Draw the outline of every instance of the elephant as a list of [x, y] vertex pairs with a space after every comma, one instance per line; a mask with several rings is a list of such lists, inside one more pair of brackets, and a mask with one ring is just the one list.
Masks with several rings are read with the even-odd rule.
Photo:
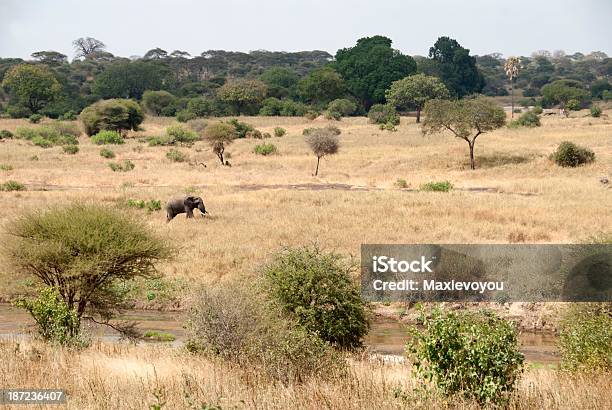
[[196, 207], [203, 215], [207, 213], [202, 198], [199, 197], [189, 196], [186, 197], [181, 197], [172, 199], [168, 202], [166, 206], [167, 216], [167, 222], [169, 222], [177, 215], [182, 213], [186, 213], [186, 218], [194, 218], [193, 211]]

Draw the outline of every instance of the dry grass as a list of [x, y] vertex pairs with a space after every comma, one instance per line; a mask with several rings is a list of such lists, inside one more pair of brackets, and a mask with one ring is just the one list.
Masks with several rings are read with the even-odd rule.
[[[468, 169], [466, 143], [446, 135], [424, 138], [412, 119], [404, 119], [397, 133], [381, 131], [364, 118], [349, 118], [333, 123], [342, 129], [340, 153], [322, 161], [319, 178], [312, 177], [315, 161], [300, 132], [306, 127], [326, 125], [328, 121], [309, 121], [302, 118], [242, 118], [263, 131], [272, 132], [275, 125], [287, 128], [287, 136], [271, 139], [279, 149], [279, 155], [264, 158], [251, 152], [259, 140], [239, 140], [230, 146], [232, 167], [221, 167], [204, 141], [186, 151], [196, 164], [202, 162], [208, 167], [172, 162], [165, 157], [169, 147], [150, 147], [131, 138], [125, 145], [111, 147], [118, 154], [114, 161], [132, 160], [137, 168], [124, 173], [111, 172], [98, 147], [82, 136], [80, 153], [69, 156], [62, 153], [61, 148], [41, 149], [21, 140], [0, 141], [0, 163], [12, 165], [11, 171], [0, 171], [0, 183], [11, 179], [27, 184], [30, 191], [0, 194], [0, 225], [29, 208], [39, 208], [81, 199], [113, 204], [125, 198], [164, 200], [187, 191], [202, 195], [212, 217], [188, 221], [180, 216], [167, 225], [163, 213], [137, 214], [183, 250], [178, 258], [161, 269], [168, 275], [205, 282], [250, 273], [280, 246], [316, 242], [349, 255], [358, 255], [360, 243], [385, 243], [444, 242], [449, 243], [576, 242], [612, 226], [610, 191], [599, 182], [599, 176], [612, 173], [612, 123], [607, 116], [600, 118], [544, 118], [542, 127], [535, 129], [502, 129], [479, 137], [475, 153], [481, 165], [475, 172]], [[594, 164], [574, 169], [559, 168], [546, 158], [559, 142], [568, 139], [592, 148], [598, 157]], [[413, 189], [428, 181], [448, 180], [458, 189], [449, 193], [428, 193], [397, 189], [392, 185], [400, 177]], [[160, 135], [172, 119], [149, 118], [140, 135]], [[0, 272], [0, 297], [6, 297], [18, 283]], [[0, 120], [0, 129], [12, 129], [28, 123], [21, 120]], [[327, 184], [348, 184], [332, 191]], [[474, 188], [487, 188], [489, 192], [469, 191]]]
[[[264, 380], [249, 370], [239, 369], [211, 359], [190, 355], [178, 348], [155, 346], [135, 346], [97, 343], [85, 351], [77, 352], [31, 343], [0, 342], [0, 386], [35, 386], [39, 388], [62, 388], [67, 390], [69, 397], [66, 409], [143, 409], [155, 404], [165, 403], [161, 408], [202, 408], [206, 405], [224, 408], [293, 409], [351, 409], [450, 408], [479, 409], [475, 403], [458, 398], [445, 398], [423, 388], [412, 376], [409, 364], [379, 362], [356, 358], [351, 360], [349, 375], [332, 377], [330, 381], [314, 381], [300, 385], [280, 385]], [[605, 375], [578, 376], [570, 377], [552, 369], [531, 369], [526, 372], [509, 407], [519, 409], [543, 408], [548, 409], [608, 409], [612, 404], [609, 393], [612, 386], [611, 379]]]

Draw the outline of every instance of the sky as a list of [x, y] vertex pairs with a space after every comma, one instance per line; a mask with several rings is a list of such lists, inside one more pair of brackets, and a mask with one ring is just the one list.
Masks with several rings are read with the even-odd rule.
[[276, 51], [325, 50], [335, 55], [336, 49], [353, 46], [358, 38], [379, 34], [392, 38], [394, 47], [409, 55], [427, 55], [429, 47], [441, 36], [453, 37], [474, 54], [482, 55], [497, 52], [507, 55], [528, 55], [537, 50], [563, 50], [568, 53], [602, 51], [612, 56], [612, 0], [555, 0], [549, 1], [527, 0], [403, 0], [184, 0], [0, 0], [0, 57], [15, 57], [28, 58], [33, 51], [52, 50], [74, 57], [71, 42], [78, 37], [94, 37], [104, 42], [111, 53], [126, 57], [144, 54], [147, 50], [157, 47], [170, 51], [178, 49], [197, 55], [206, 50], [217, 49], [246, 52], [261, 49]]

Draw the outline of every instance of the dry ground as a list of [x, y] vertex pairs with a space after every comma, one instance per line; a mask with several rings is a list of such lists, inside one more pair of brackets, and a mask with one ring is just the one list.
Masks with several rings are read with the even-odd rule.
[[[107, 161], [99, 155], [100, 148], [82, 136], [78, 155], [65, 155], [60, 148], [42, 149], [20, 140], [0, 141], [0, 164], [12, 165], [11, 171], [0, 171], [0, 183], [13, 179], [28, 185], [28, 192], [0, 192], [0, 225], [26, 210], [83, 199], [112, 204], [128, 199], [166, 199], [189, 191], [202, 196], [212, 216], [188, 221], [182, 215], [166, 225], [164, 212], [133, 211], [182, 250], [177, 259], [161, 268], [169, 276], [204, 282], [250, 274], [281, 246], [314, 243], [357, 257], [361, 243], [505, 243], [509, 242], [556, 243], [579, 241], [601, 232], [609, 233], [612, 225], [612, 191], [598, 181], [601, 175], [612, 177], [612, 122], [607, 115], [593, 119], [578, 112], [578, 118], [544, 117], [542, 128], [502, 129], [480, 136], [476, 148], [478, 170], [468, 170], [467, 143], [447, 135], [423, 137], [413, 119], [404, 118], [396, 133], [381, 131], [364, 118], [349, 118], [333, 123], [342, 129], [340, 154], [323, 160], [319, 177], [312, 177], [315, 161], [301, 135], [303, 128], [326, 125], [328, 121], [270, 117], [241, 118], [263, 131], [271, 132], [276, 125], [287, 129], [287, 136], [267, 140], [277, 145], [280, 154], [264, 158], [251, 152], [259, 140], [238, 140], [230, 147], [232, 167], [221, 167], [204, 141], [191, 148], [178, 148], [189, 155], [192, 163], [206, 162], [207, 166], [173, 163], [165, 157], [168, 147], [151, 147], [132, 138], [123, 146], [110, 146], [118, 155], [113, 161], [132, 160], [136, 166], [132, 172], [112, 172]], [[596, 163], [574, 169], [562, 169], [549, 161], [548, 156], [563, 139], [593, 148], [597, 157]], [[449, 180], [458, 189], [449, 193], [417, 192], [422, 182]], [[138, 135], [161, 135], [172, 119], [148, 118]], [[0, 296], [5, 297], [17, 285], [6, 273], [0, 275]], [[0, 129], [13, 130], [28, 123], [22, 120], [0, 120]], [[413, 190], [401, 190], [394, 187], [396, 179], [405, 179]], [[487, 193], [469, 190], [487, 187]]]
[[[69, 397], [67, 409], [143, 409], [155, 404], [163, 404], [161, 408], [174, 409], [188, 408], [197, 409], [241, 408], [276, 409], [369, 409], [434, 408], [479, 409], [475, 403], [457, 398], [444, 398], [425, 388], [412, 377], [410, 365], [358, 359], [351, 360], [349, 376], [333, 376], [327, 381], [318, 380], [299, 385], [279, 385], [263, 380], [252, 372], [231, 367], [227, 364], [202, 357], [189, 355], [180, 349], [161, 346], [134, 346], [97, 343], [85, 351], [77, 352], [37, 344], [0, 341], [0, 386], [15, 386], [17, 381], [27, 381], [27, 385], [41, 388], [66, 389]], [[612, 405], [609, 393], [612, 386], [609, 375], [592, 375], [568, 376], [551, 369], [529, 368], [519, 383], [516, 394], [509, 404], [509, 409], [609, 409]]]

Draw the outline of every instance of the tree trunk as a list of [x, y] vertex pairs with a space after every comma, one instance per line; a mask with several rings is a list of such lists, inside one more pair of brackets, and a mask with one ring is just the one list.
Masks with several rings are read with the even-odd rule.
[[470, 165], [472, 170], [475, 170], [475, 166], [474, 151], [474, 141], [470, 142], [468, 141], [470, 153]]
[[514, 118], [514, 102], [513, 85], [513, 77], [511, 80], [511, 118]]
[[221, 164], [224, 165], [224, 161], [223, 152], [219, 152], [217, 155], [220, 160]]
[[317, 163], [315, 172], [314, 176], [317, 176], [318, 174], [318, 172], [320, 160], [321, 157], [317, 157]]
[[420, 123], [421, 109], [420, 107], [417, 107], [417, 110], [416, 123]]

